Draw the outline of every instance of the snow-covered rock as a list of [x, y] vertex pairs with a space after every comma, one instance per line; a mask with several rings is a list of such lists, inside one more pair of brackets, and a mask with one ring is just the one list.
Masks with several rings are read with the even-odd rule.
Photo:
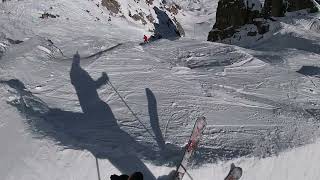
[[208, 41], [217, 41], [232, 37], [236, 32], [238, 28], [244, 25], [249, 24], [255, 24], [255, 19], [261, 17], [262, 4], [257, 0], [231, 0], [233, 1], [227, 0], [221, 0], [219, 2], [216, 17], [216, 22], [208, 36]]
[[262, 39], [264, 37], [262, 35], [268, 32], [270, 29], [271, 24], [269, 18], [272, 21], [276, 21], [270, 16], [279, 17], [284, 16], [288, 12], [296, 11], [309, 8], [313, 12], [316, 8], [316, 7], [313, 1], [307, 0], [299, 1], [301, 0], [265, 0], [264, 5], [258, 0], [220, 0], [219, 3], [216, 16], [216, 22], [212, 29], [209, 33], [208, 37], [208, 41], [221, 42], [227, 42], [223, 41], [229, 38], [238, 39], [239, 42], [241, 39], [245, 39], [249, 36], [257, 36], [256, 40]]
[[[135, 23], [136, 25], [141, 26], [148, 31], [159, 34], [160, 33], [162, 37], [170, 36], [171, 37], [184, 36], [184, 31], [181, 25], [175, 17], [179, 13], [181, 9], [178, 5], [174, 3], [170, 3], [162, 2], [158, 0], [149, 0], [145, 1], [139, 0], [101, 0], [101, 6], [109, 11], [109, 19], [111, 22], [113, 17], [117, 17], [124, 18], [131, 22]], [[169, 35], [166, 33], [170, 31]]]
[[264, 11], [266, 16], [270, 17], [268, 16], [280, 17], [284, 16], [286, 12], [291, 12], [309, 8], [311, 9], [315, 8], [315, 4], [310, 0], [265, 0]]

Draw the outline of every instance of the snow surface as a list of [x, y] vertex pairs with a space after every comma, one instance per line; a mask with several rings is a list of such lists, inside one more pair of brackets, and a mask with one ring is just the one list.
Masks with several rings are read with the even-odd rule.
[[[91, 1], [70, 0], [50, 1], [29, 0], [0, 3], [0, 104], [2, 115], [0, 119], [0, 160], [0, 179], [8, 180], [97, 179], [97, 164], [94, 154], [97, 158], [102, 179], [106, 179], [113, 174], [143, 171], [147, 179], [164, 179], [175, 168], [197, 116], [203, 115], [208, 119], [208, 125], [199, 148], [192, 161], [190, 172], [194, 179], [223, 179], [228, 172], [230, 164], [234, 162], [244, 170], [243, 179], [311, 179], [320, 179], [317, 161], [319, 155], [319, 77], [320, 71], [316, 71], [315, 76], [308, 75], [303, 71], [298, 71], [304, 66], [319, 67], [320, 35], [316, 28], [311, 28], [311, 24], [318, 23], [318, 14], [297, 13], [287, 18], [280, 18], [270, 34], [259, 42], [243, 41], [242, 47], [201, 41], [201, 35], [198, 40], [190, 38], [192, 22], [213, 18], [212, 14], [201, 12], [198, 19], [188, 20], [196, 12], [188, 11], [189, 15], [179, 17], [185, 26], [190, 26], [189, 36], [173, 41], [165, 39], [142, 46], [140, 44], [144, 29], [120, 17], [114, 19], [111, 25]], [[96, 89], [91, 86], [92, 79], [98, 79], [102, 72], [107, 72], [113, 85], [147, 128], [148, 132], [129, 111], [111, 87], [106, 85], [97, 90], [98, 96], [94, 96], [98, 104], [86, 102], [81, 105], [74, 86], [79, 86], [94, 94]], [[79, 73], [71, 85], [70, 72], [73, 55], [77, 50], [81, 56], [81, 68], [76, 69]], [[60, 14], [59, 18], [40, 19], [40, 14], [51, 8], [52, 14]], [[89, 117], [82, 112], [81, 106], [97, 107], [90, 110], [95, 114]], [[98, 21], [82, 9], [88, 9], [102, 20]], [[8, 38], [23, 41], [22, 43], [10, 43]], [[205, 34], [206, 28], [202, 28], [200, 34]], [[205, 5], [210, 1], [200, 1]]]

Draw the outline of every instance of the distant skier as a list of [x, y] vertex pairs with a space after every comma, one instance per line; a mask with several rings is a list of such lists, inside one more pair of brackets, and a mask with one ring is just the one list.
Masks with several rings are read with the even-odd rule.
[[241, 178], [242, 174], [242, 168], [238, 167], [235, 166], [233, 162], [231, 165], [231, 166], [230, 170], [227, 176], [224, 180], [239, 180]]
[[148, 43], [148, 38], [145, 34], [144, 37], [144, 43]]

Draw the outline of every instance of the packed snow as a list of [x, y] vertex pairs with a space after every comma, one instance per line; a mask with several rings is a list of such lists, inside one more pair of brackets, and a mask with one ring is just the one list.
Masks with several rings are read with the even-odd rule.
[[[290, 14], [285, 18], [279, 18], [271, 32], [261, 41], [244, 40], [236, 46], [203, 41], [213, 25], [217, 1], [174, 1], [183, 7], [183, 13], [176, 16], [186, 30], [186, 37], [176, 40], [163, 39], [144, 45], [139, 45], [146, 30], [122, 17], [115, 17], [110, 21], [93, 2], [78, 0], [29, 0], [25, 1], [8, 1], [0, 4], [0, 110], [2, 114], [0, 121], [0, 178], [6, 180], [98, 179], [96, 169], [100, 170], [101, 179], [107, 179], [113, 174], [130, 173], [141, 170], [148, 179], [168, 179], [168, 175], [178, 163], [197, 117], [205, 116], [208, 124], [198, 149], [191, 161], [189, 172], [193, 179], [222, 179], [227, 175], [232, 161], [244, 170], [242, 179], [314, 180], [320, 178], [320, 172], [316, 164], [319, 156], [319, 113], [320, 37], [317, 25], [320, 15], [302, 12]], [[56, 18], [40, 19], [41, 13], [48, 12], [60, 16]], [[111, 84], [104, 84], [106, 76], [102, 72], [107, 72]], [[76, 51], [80, 54], [80, 66], [77, 63]], [[129, 110], [117, 93], [121, 96], [134, 113]], [[84, 9], [91, 9], [87, 14]]]

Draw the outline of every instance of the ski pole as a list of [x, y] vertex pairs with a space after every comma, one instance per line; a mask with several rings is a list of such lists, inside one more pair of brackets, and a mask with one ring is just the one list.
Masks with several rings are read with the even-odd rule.
[[101, 180], [100, 171], [98, 160], [96, 156], [95, 155], [96, 164], [97, 172], [98, 180]]
[[187, 175], [188, 175], [191, 180], [195, 180], [193, 178], [189, 173], [185, 167], [181, 164], [181, 166], [184, 170]]
[[109, 84], [119, 97], [121, 100], [132, 114], [144, 128], [149, 135], [156, 141], [158, 140], [155, 137], [144, 124], [140, 119], [133, 111], [123, 98], [113, 85], [110, 80], [108, 82]]

